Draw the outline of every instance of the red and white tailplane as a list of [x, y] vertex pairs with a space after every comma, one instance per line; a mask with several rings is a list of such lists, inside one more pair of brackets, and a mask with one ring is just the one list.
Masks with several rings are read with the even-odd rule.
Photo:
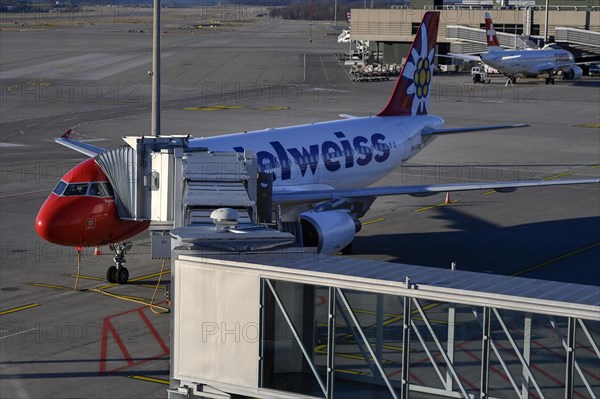
[[428, 111], [430, 95], [439, 18], [439, 12], [426, 12], [420, 25], [394, 90], [385, 108], [377, 116], [399, 116], [426, 115]]
[[497, 51], [501, 51], [502, 49], [500, 46], [499, 40], [496, 33], [491, 17], [489, 13], [485, 13], [486, 40], [489, 52]]

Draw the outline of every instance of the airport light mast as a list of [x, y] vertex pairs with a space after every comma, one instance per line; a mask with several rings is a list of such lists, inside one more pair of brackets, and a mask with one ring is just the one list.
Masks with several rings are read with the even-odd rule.
[[154, 0], [153, 7], [154, 7], [153, 14], [153, 55], [151, 75], [152, 77], [152, 106], [151, 129], [151, 134], [155, 136], [160, 136], [160, 124], [161, 126], [160, 117], [160, 28], [160, 0]]

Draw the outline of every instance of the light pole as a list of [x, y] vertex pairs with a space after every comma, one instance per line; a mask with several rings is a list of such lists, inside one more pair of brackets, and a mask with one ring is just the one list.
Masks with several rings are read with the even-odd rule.
[[160, 28], [160, 0], [154, 0], [153, 21], [153, 53], [152, 68], [151, 72], [152, 76], [152, 109], [151, 134], [155, 136], [160, 136], [160, 124], [161, 126], [160, 117]]
[[549, 39], [549, 31], [548, 27], [549, 17], [549, 0], [546, 0], [545, 3], [546, 10], [545, 11], [545, 34], [544, 36], [545, 44], [547, 44]]

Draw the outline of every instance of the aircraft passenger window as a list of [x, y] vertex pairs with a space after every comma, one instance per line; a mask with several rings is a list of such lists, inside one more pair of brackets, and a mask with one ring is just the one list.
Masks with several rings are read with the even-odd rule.
[[59, 182], [53, 191], [54, 194], [58, 195], [62, 195], [67, 185], [68, 184], [61, 180]]
[[86, 195], [88, 186], [88, 183], [75, 183], [73, 184], [69, 184], [66, 189], [63, 195], [68, 196], [81, 196]]

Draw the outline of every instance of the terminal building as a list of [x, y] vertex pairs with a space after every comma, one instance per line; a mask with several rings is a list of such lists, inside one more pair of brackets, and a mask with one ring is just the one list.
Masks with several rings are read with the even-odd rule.
[[[573, 53], [577, 61], [600, 61], [600, 1], [583, 1], [581, 6], [557, 5], [553, 1], [549, 9], [547, 26], [545, 8], [539, 5], [523, 7], [515, 6], [500, 8], [491, 8], [491, 3], [479, 2], [473, 5], [457, 4], [448, 6], [446, 2], [435, 0], [419, 2], [420, 8], [409, 8], [409, 6], [394, 6], [390, 9], [352, 9], [350, 25], [351, 39], [368, 49], [366, 56], [369, 64], [401, 64], [409, 49], [424, 13], [432, 9], [440, 9], [441, 14], [437, 42], [436, 54], [459, 53], [478, 53], [486, 51], [484, 12], [490, 12], [502, 46], [506, 48], [521, 48], [539, 46], [554, 42]], [[453, 59], [442, 59], [439, 64], [452, 63]]]

